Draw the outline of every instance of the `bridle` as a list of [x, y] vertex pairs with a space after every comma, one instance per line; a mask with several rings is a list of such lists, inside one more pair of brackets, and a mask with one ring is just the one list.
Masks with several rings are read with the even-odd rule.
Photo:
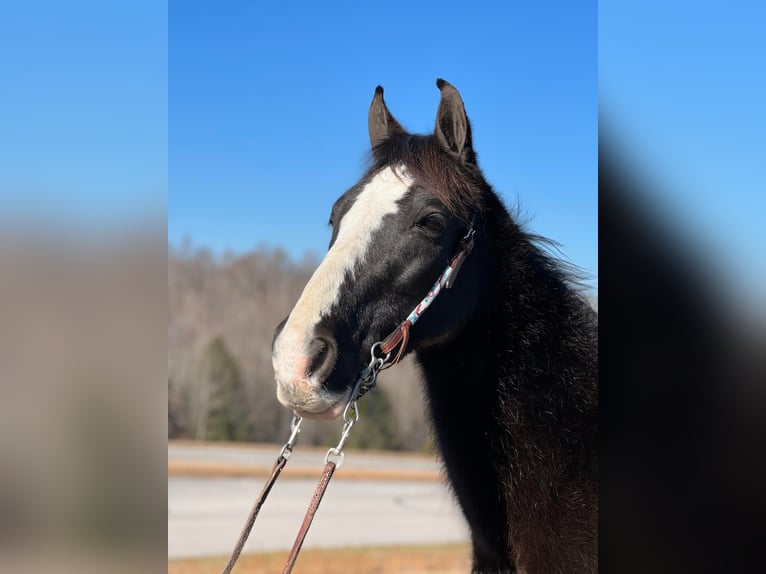
[[[370, 350], [370, 362], [357, 378], [342, 416], [344, 423], [339, 442], [325, 454], [325, 467], [282, 573], [289, 574], [292, 570], [314, 517], [334, 471], [343, 464], [344, 456], [343, 450], [352, 428], [359, 420], [358, 400], [375, 386], [379, 372], [399, 362], [407, 347], [410, 330], [441, 292], [452, 287], [465, 260], [473, 249], [475, 231], [473, 220], [465, 236], [461, 239], [455, 254], [426, 295], [403, 321], [384, 339], [373, 344]], [[263, 487], [250, 513], [223, 574], [230, 574], [242, 550], [260, 510], [272, 488], [291, 455], [300, 431], [302, 417], [294, 414], [291, 424], [291, 433], [281, 450], [270, 475]], [[393, 360], [390, 355], [399, 348]]]
[[456, 253], [448, 265], [428, 293], [399, 326], [380, 343], [380, 352], [387, 354], [391, 353], [399, 345], [399, 351], [390, 366], [397, 363], [401, 358], [406, 348], [409, 337], [409, 330], [414, 325], [443, 289], [451, 288], [463, 263], [473, 248], [475, 231], [472, 223], [459, 245]]

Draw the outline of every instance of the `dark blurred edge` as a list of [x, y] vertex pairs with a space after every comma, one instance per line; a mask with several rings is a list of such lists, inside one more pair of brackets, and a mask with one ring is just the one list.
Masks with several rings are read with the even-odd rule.
[[610, 126], [601, 121], [599, 145], [599, 277], [601, 454], [600, 565], [602, 572], [735, 572], [759, 566], [766, 506], [766, 416], [764, 386], [766, 375], [763, 331], [738, 321], [711, 263], [686, 238], [675, 232], [673, 214], [665, 213], [645, 198], [653, 182], [637, 177], [638, 169], [620, 150]]

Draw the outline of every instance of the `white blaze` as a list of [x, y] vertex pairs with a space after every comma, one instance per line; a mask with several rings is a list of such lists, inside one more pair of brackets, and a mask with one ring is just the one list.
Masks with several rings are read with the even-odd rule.
[[397, 201], [404, 196], [414, 181], [403, 168], [396, 169], [387, 167], [374, 176], [363, 188], [348, 211], [342, 219], [335, 242], [305, 287], [275, 343], [273, 361], [276, 377], [278, 384], [306, 383], [307, 364], [309, 359], [306, 348], [312, 336], [314, 326], [329, 312], [339, 296], [340, 288], [347, 273], [353, 274], [357, 265], [364, 260], [374, 233], [381, 226], [386, 215], [395, 213], [398, 208]]

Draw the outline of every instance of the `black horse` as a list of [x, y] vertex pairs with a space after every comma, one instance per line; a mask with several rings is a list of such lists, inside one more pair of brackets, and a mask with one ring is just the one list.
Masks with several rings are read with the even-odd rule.
[[471, 228], [475, 231], [473, 252], [465, 260], [453, 286], [445, 290], [410, 331], [407, 345], [421, 366], [433, 425], [449, 480], [471, 530], [474, 572], [572, 573], [597, 571], [597, 318], [562, 266], [516, 223], [481, 173], [472, 144], [471, 128], [459, 92], [445, 80], [436, 81], [441, 93], [434, 135], [410, 135], [387, 110], [381, 86], [377, 88], [368, 115], [374, 163], [361, 180], [336, 201], [329, 220], [333, 230], [329, 251], [286, 320], [276, 329], [273, 358], [280, 402], [300, 415], [333, 419], [341, 413], [361, 366], [368, 364], [371, 347], [399, 326], [440, 275]]

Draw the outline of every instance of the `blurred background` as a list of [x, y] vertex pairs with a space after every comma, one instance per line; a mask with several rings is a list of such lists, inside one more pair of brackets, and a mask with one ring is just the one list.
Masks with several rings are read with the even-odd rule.
[[611, 572], [708, 572], [757, 570], [766, 521], [766, 458], [766, 296], [763, 288], [766, 269], [766, 162], [765, 76], [762, 72], [764, 8], [758, 2], [738, 1], [724, 5], [708, 2], [599, 2], [599, 88], [600, 432], [600, 567]]
[[167, 5], [145, 1], [115, 4], [77, 0], [65, 3], [42, 1], [3, 4], [0, 14], [0, 282], [0, 572], [160, 572], [165, 563], [166, 481], [165, 444], [167, 273]]
[[[663, 572], [740, 570], [756, 565], [764, 524], [766, 367], [765, 279], [766, 143], [763, 7], [745, 0], [720, 5], [706, 2], [494, 3], [471, 7], [447, 3], [390, 3], [370, 10], [357, 4], [266, 6], [243, 2], [30, 2], [4, 5], [0, 14], [0, 550], [1, 572], [219, 572], [289, 426], [288, 414], [275, 401], [269, 354], [273, 328], [286, 314], [330, 241], [326, 220], [333, 200], [360, 177], [367, 160], [366, 112], [375, 86], [382, 83], [392, 113], [412, 132], [431, 132], [438, 98], [437, 76], [459, 88], [471, 119], [481, 167], [510, 207], [518, 204], [530, 230], [560, 242], [563, 256], [586, 271], [588, 295], [601, 313], [601, 570]], [[415, 365], [407, 363], [390, 372], [368, 399], [344, 467], [331, 487], [308, 542], [304, 572], [468, 571], [467, 534], [432, 451]], [[241, 571], [277, 571], [311, 494], [326, 445], [336, 440], [337, 426], [314, 424], [301, 433], [301, 448], [265, 510]]]

